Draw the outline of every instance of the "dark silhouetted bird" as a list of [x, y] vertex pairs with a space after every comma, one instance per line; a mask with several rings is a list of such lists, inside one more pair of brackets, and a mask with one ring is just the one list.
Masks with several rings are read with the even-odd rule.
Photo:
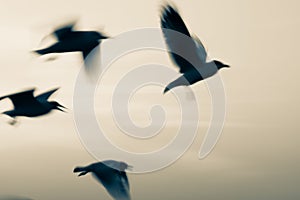
[[106, 160], [106, 161], [94, 163], [85, 167], [76, 167], [73, 171], [74, 173], [81, 172], [78, 176], [81, 176], [86, 174], [90, 172], [94, 175], [95, 178], [99, 180], [111, 196], [116, 200], [130, 200], [130, 191], [128, 179], [125, 170], [131, 168], [131, 166], [130, 166], [124, 162], [122, 162], [111, 160]]
[[[195, 36], [191, 36], [184, 22], [176, 9], [170, 5], [163, 6], [161, 17], [161, 26], [165, 39], [165, 41], [170, 52], [170, 56], [172, 60], [179, 68], [182, 75], [178, 78], [166, 86], [164, 93], [165, 93], [175, 87], [182, 86], [186, 86], [191, 85], [197, 82], [210, 77], [217, 73], [220, 68], [226, 67], [230, 67], [217, 60], [210, 61], [212, 62], [207, 62], [207, 53], [203, 45], [199, 39]], [[173, 52], [181, 52], [183, 51], [188, 54], [188, 60], [194, 61], [192, 62], [198, 66], [194, 66], [188, 61], [184, 58]], [[190, 39], [183, 39], [171, 31], [175, 31], [190, 37]]]
[[34, 89], [32, 89], [17, 93], [1, 97], [0, 96], [0, 100], [7, 98], [9, 98], [12, 102], [14, 106], [13, 110], [3, 112], [2, 114], [5, 114], [13, 118], [13, 121], [9, 123], [13, 126], [16, 122], [15, 118], [19, 116], [34, 117], [44, 115], [50, 112], [51, 110], [56, 109], [64, 112], [65, 111], [60, 108], [66, 108], [58, 103], [59, 102], [53, 101], [48, 101], [48, 99], [54, 92], [58, 90], [58, 88], [57, 88], [41, 94], [35, 97], [33, 96]]
[[48, 47], [43, 49], [37, 50], [35, 52], [41, 55], [53, 53], [58, 53], [75, 52], [79, 51], [82, 52], [83, 58], [85, 59], [92, 50], [100, 44], [102, 39], [104, 39], [109, 38], [103, 34], [99, 32], [93, 31], [76, 31], [72, 28], [74, 28], [74, 23], [65, 26], [54, 31], [53, 35], [57, 38], [58, 42]]

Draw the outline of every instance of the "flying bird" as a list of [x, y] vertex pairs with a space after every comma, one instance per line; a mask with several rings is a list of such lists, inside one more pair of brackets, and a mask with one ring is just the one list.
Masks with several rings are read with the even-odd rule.
[[0, 198], [0, 200], [33, 200], [31, 198], [23, 197], [13, 196], [11, 195], [7, 196], [9, 195], [5, 196], [1, 195]]
[[[207, 53], [205, 48], [202, 43], [198, 37], [190, 34], [183, 20], [178, 12], [176, 8], [175, 8], [170, 5], [167, 5], [162, 8], [161, 19], [161, 26], [165, 41], [169, 50], [169, 54], [171, 59], [174, 63], [180, 69], [179, 72], [183, 75], [178, 78], [172, 82], [167, 85], [163, 93], [165, 93], [173, 88], [180, 86], [188, 86], [205, 79], [210, 77], [217, 73], [219, 69], [230, 66], [222, 63], [222, 62], [215, 60], [208, 62], [207, 59]], [[188, 60], [173, 52], [181, 52], [183, 51], [188, 54], [189, 60], [191, 59], [197, 66], [193, 66]], [[190, 38], [187, 39], [183, 39], [174, 33], [178, 32]]]
[[96, 179], [102, 184], [110, 195], [116, 200], [129, 200], [131, 199], [130, 195], [130, 191], [128, 179], [125, 170], [131, 168], [131, 166], [124, 162], [122, 162], [111, 160], [106, 160], [106, 161], [94, 163], [89, 165], [85, 167], [76, 167], [72, 172], [76, 173], [80, 172], [78, 176], [82, 176], [90, 172], [91, 172]]
[[56, 38], [57, 42], [50, 46], [46, 48], [33, 51], [41, 55], [43, 55], [53, 53], [58, 53], [75, 52], [80, 51], [82, 54], [84, 60], [92, 50], [100, 44], [102, 39], [107, 39], [108, 37], [102, 33], [101, 32], [93, 31], [78, 31], [74, 30], [75, 23], [72, 23], [57, 29], [52, 33]]
[[14, 108], [13, 110], [6, 111], [2, 113], [7, 115], [13, 118], [13, 121], [10, 122], [11, 125], [13, 125], [17, 122], [15, 118], [19, 116], [31, 117], [35, 117], [47, 114], [48, 113], [52, 110], [54, 109], [59, 110], [63, 112], [62, 108], [66, 108], [58, 103], [59, 102], [53, 101], [48, 101], [48, 99], [54, 92], [58, 90], [58, 88], [49, 91], [41, 94], [35, 97], [33, 94], [35, 90], [36, 89], [32, 89], [17, 93], [0, 97], [0, 101], [6, 98], [8, 98], [12, 101]]

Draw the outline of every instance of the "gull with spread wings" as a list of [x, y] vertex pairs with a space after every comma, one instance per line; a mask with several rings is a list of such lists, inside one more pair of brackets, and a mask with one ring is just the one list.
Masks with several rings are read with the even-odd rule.
[[48, 101], [48, 99], [54, 92], [58, 90], [58, 88], [54, 89], [36, 96], [33, 95], [35, 89], [32, 89], [13, 94], [0, 97], [0, 101], [6, 98], [8, 98], [12, 101], [14, 108], [13, 110], [6, 111], [2, 113], [7, 115], [13, 118], [13, 121], [10, 122], [11, 125], [13, 125], [17, 122], [15, 118], [19, 116], [31, 117], [35, 117], [47, 114], [52, 110], [55, 109], [63, 112], [65, 111], [60, 108], [66, 108], [58, 103], [59, 102], [53, 101]]
[[[180, 70], [178, 71], [183, 75], [178, 78], [172, 82], [167, 85], [163, 93], [165, 93], [174, 88], [180, 86], [188, 86], [205, 79], [210, 77], [217, 73], [219, 69], [230, 66], [219, 61], [215, 60], [207, 62], [207, 53], [203, 45], [197, 36], [191, 36], [184, 22], [176, 9], [170, 5], [163, 6], [161, 17], [161, 26], [165, 41], [169, 50], [169, 54], [174, 64], [178, 66]], [[188, 60], [173, 52], [181, 52], [183, 51], [188, 54], [188, 58], [192, 60], [194, 65], [196, 64], [198, 66], [193, 66]], [[184, 37], [178, 37], [178, 34], [183, 34], [189, 38], [185, 39], [181, 39]]]

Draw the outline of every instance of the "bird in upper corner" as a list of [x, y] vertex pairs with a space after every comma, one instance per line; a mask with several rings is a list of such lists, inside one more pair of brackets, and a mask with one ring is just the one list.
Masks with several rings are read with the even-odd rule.
[[127, 169], [131, 169], [132, 167], [126, 163], [112, 160], [108, 160], [100, 162], [94, 163], [84, 167], [76, 167], [72, 172], [76, 173], [80, 172], [78, 176], [82, 176], [87, 174], [87, 173], [91, 172], [96, 179], [102, 184], [110, 195], [116, 200], [129, 200], [131, 199], [130, 194], [130, 190], [129, 183], [125, 170]]
[[[180, 86], [188, 86], [205, 79], [210, 77], [217, 73], [219, 69], [223, 68], [227, 68], [231, 66], [222, 63], [222, 62], [215, 60], [208, 62], [207, 59], [207, 53], [205, 48], [202, 43], [197, 36], [191, 36], [185, 24], [176, 8], [170, 5], [166, 5], [162, 7], [161, 20], [161, 26], [165, 41], [169, 50], [169, 54], [174, 64], [178, 66], [182, 75], [178, 78], [172, 82], [167, 85], [163, 93], [165, 93], [174, 88]], [[191, 59], [196, 66], [194, 66], [187, 60], [174, 52], [182, 52], [183, 50], [188, 54], [189, 60]], [[183, 34], [188, 37], [183, 38], [177, 35], [176, 33]]]
[[84, 61], [86, 58], [92, 50], [100, 44], [103, 39], [107, 39], [109, 37], [104, 34], [100, 32], [94, 31], [78, 31], [74, 30], [75, 23], [71, 23], [55, 30], [52, 34], [55, 36], [58, 41], [52, 45], [46, 48], [33, 51], [41, 55], [43, 55], [53, 53], [58, 53], [75, 52], [80, 51], [82, 54]]
[[17, 122], [16, 117], [20, 116], [31, 117], [35, 117], [47, 114], [52, 110], [54, 109], [59, 110], [63, 112], [65, 112], [65, 111], [61, 109], [66, 107], [63, 106], [55, 101], [48, 101], [48, 99], [54, 92], [58, 90], [58, 88], [49, 91], [41, 94], [35, 97], [33, 94], [35, 90], [36, 89], [32, 89], [13, 94], [0, 97], [0, 101], [6, 98], [8, 98], [12, 101], [14, 108], [13, 110], [6, 111], [1, 114], [5, 114], [9, 116], [14, 119], [9, 124], [13, 125]]

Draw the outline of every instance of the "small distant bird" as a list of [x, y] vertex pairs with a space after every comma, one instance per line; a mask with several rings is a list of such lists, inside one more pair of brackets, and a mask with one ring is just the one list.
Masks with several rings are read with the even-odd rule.
[[84, 60], [92, 50], [100, 44], [102, 39], [106, 39], [109, 38], [102, 33], [95, 31], [75, 31], [74, 28], [75, 23], [71, 23], [73, 24], [70, 24], [55, 30], [52, 34], [57, 38], [58, 42], [46, 48], [33, 51], [41, 55], [53, 53], [58, 53], [75, 52], [79, 51], [82, 52], [83, 58]]
[[125, 162], [121, 162], [112, 160], [106, 160], [106, 161], [94, 163], [85, 167], [76, 167], [73, 171], [74, 173], [81, 172], [78, 176], [81, 176], [91, 172], [94, 176], [105, 188], [112, 197], [116, 200], [129, 200], [131, 199], [130, 195], [130, 191], [128, 179], [125, 170], [128, 169], [133, 168]]
[[33, 200], [31, 198], [21, 197], [9, 195], [10, 196], [6, 195], [8, 196], [2, 196], [4, 195], [0, 196], [0, 200]]
[[35, 97], [34, 97], [33, 93], [36, 89], [32, 89], [17, 93], [0, 97], [0, 100], [7, 98], [9, 98], [12, 102], [14, 106], [13, 110], [3, 112], [2, 114], [5, 114], [13, 118], [13, 121], [10, 122], [11, 125], [14, 125], [17, 121], [14, 119], [19, 116], [34, 117], [44, 115], [48, 113], [52, 110], [55, 109], [63, 112], [65, 111], [60, 108], [66, 108], [58, 103], [59, 102], [53, 101], [48, 101], [48, 99], [54, 92], [58, 90], [58, 88], [49, 91], [41, 94]]
[[[161, 21], [161, 26], [165, 39], [165, 41], [170, 51], [169, 55], [176, 66], [177, 65], [180, 69], [180, 73], [184, 74], [178, 78], [174, 81], [167, 85], [163, 93], [165, 93], [173, 88], [180, 86], [188, 86], [205, 79], [210, 77], [217, 73], [219, 69], [230, 66], [216, 60], [210, 61], [212, 62], [207, 62], [207, 53], [202, 43], [197, 36], [191, 36], [184, 22], [176, 9], [170, 5], [167, 5], [162, 8]], [[194, 66], [189, 62], [185, 59], [179, 55], [174, 53], [178, 49], [186, 51], [191, 57], [194, 62], [195, 60], [198, 66]], [[191, 38], [190, 41], [183, 41], [179, 39], [176, 35], [167, 29], [178, 32], [187, 36]]]

